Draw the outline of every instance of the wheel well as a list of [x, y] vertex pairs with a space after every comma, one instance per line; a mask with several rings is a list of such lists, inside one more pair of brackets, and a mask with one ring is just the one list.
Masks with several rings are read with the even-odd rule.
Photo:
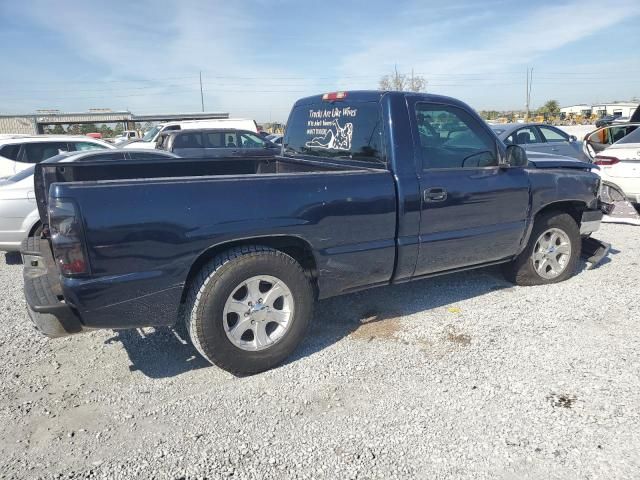
[[181, 299], [181, 303], [185, 302], [188, 289], [192, 280], [204, 265], [211, 260], [225, 251], [235, 247], [246, 245], [258, 245], [273, 248], [281, 251], [287, 254], [296, 260], [302, 267], [311, 280], [317, 295], [317, 267], [311, 246], [305, 241], [297, 237], [287, 236], [279, 236], [275, 237], [262, 237], [233, 241], [214, 246], [208, 249], [197, 258], [192, 265], [188, 273], [183, 290]]
[[557, 202], [546, 206], [540, 210], [536, 213], [536, 217], [538, 217], [549, 212], [554, 211], [560, 212], [567, 213], [572, 216], [578, 225], [580, 226], [582, 218], [582, 214], [586, 208], [586, 204], [584, 202], [576, 201], [565, 201], [561, 202]]
[[38, 220], [32, 227], [29, 232], [28, 235], [29, 237], [34, 236], [35, 233], [38, 228], [42, 225], [40, 220]]

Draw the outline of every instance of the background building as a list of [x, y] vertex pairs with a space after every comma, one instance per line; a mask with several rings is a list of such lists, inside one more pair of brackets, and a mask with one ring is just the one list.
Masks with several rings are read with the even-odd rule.
[[586, 104], [581, 104], [561, 107], [560, 111], [563, 118], [580, 116], [585, 117], [594, 117], [599, 118], [608, 115], [616, 115], [622, 117], [630, 117], [638, 107], [639, 102], [635, 101], [636, 102], [618, 102], [602, 103], [590, 105]]

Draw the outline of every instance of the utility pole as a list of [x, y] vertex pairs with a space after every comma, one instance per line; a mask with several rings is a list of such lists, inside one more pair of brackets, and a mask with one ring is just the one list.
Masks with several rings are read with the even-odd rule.
[[526, 76], [525, 105], [526, 107], [525, 122], [528, 122], [529, 114], [529, 67], [527, 66], [526, 72]]
[[199, 75], [200, 84], [201, 102], [201, 111], [204, 112], [204, 107], [203, 92], [202, 77], [202, 73], [200, 70]]
[[530, 109], [531, 92], [533, 73], [533, 66], [530, 70], [527, 66], [526, 75], [526, 111], [525, 122], [528, 122], [529, 119]]

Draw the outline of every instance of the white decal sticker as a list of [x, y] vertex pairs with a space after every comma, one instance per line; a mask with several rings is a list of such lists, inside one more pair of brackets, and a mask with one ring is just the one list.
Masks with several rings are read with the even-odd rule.
[[307, 123], [307, 135], [314, 136], [304, 144], [307, 148], [312, 148], [338, 150], [342, 150], [347, 151], [351, 150], [353, 131], [353, 122], [346, 122], [341, 126], [340, 121], [343, 117], [354, 118], [357, 114], [357, 110], [350, 107], [340, 108], [336, 107], [332, 109], [316, 110], [309, 110], [309, 119]]

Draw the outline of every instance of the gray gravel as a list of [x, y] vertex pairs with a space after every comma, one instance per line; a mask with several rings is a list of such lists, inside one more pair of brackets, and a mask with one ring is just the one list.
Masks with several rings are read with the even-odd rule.
[[0, 340], [0, 478], [385, 478], [589, 479], [639, 478], [640, 472], [640, 425], [639, 228], [606, 224], [597, 236], [614, 244], [610, 262], [556, 286], [521, 288], [506, 283], [495, 269], [483, 270], [368, 291], [320, 303], [310, 337], [289, 363], [267, 373], [239, 379], [204, 363], [178, 330], [148, 328], [141, 331], [104, 331], [51, 341], [33, 332], [24, 309], [20, 264], [0, 266], [2, 336]]

